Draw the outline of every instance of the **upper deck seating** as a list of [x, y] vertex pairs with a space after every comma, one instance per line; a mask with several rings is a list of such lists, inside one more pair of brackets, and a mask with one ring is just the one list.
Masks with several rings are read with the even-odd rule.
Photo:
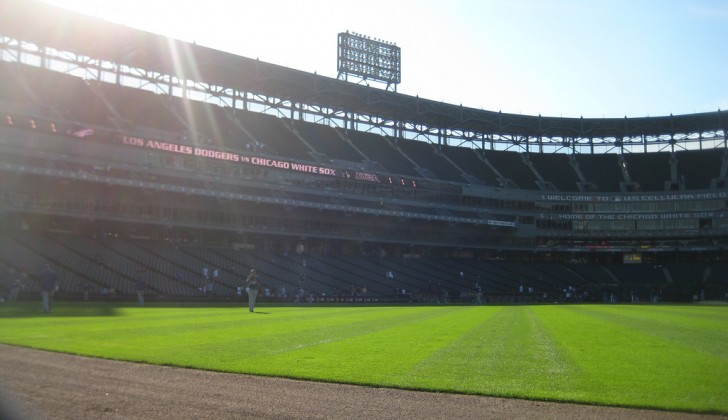
[[615, 154], [596, 155], [578, 154], [575, 157], [581, 171], [587, 181], [595, 185], [598, 191], [603, 192], [620, 192], [620, 183], [624, 181], [617, 158]]
[[630, 175], [632, 182], [638, 183], [641, 191], [666, 191], [665, 183], [670, 180], [670, 152], [655, 152], [653, 153], [644, 153], [624, 155], [627, 164], [627, 169]]
[[561, 154], [530, 153], [529, 158], [545, 181], [551, 182], [558, 191], [578, 191], [578, 185], [579, 179], [574, 169], [569, 162], [569, 155]]
[[[501, 151], [486, 150], [482, 152], [491, 165], [507, 180], [513, 182], [518, 188], [525, 189], [534, 190], [538, 188], [535, 176], [528, 166], [524, 164], [520, 153]], [[506, 187], [511, 185], [502, 185]]]

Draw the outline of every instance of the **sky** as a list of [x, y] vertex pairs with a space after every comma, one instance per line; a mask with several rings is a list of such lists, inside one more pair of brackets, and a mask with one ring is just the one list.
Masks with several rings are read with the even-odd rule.
[[337, 76], [337, 34], [348, 30], [393, 43], [400, 47], [402, 80], [396, 89], [399, 93], [486, 110], [519, 114], [561, 117], [637, 117], [688, 114], [728, 109], [728, 0], [369, 0], [362, 2], [319, 0], [44, 0], [48, 3], [117, 23], [223, 51], [333, 78]]

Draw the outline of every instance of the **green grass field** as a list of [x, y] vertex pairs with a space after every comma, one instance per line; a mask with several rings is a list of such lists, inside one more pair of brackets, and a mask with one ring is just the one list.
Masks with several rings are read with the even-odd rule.
[[143, 308], [123, 304], [58, 302], [52, 315], [43, 314], [38, 301], [0, 305], [0, 343], [107, 358], [221, 371], [401, 388], [558, 401], [690, 411], [728, 413], [728, 306], [662, 305], [428, 306], [263, 306], [251, 314], [244, 305], [174, 305], [150, 304]]

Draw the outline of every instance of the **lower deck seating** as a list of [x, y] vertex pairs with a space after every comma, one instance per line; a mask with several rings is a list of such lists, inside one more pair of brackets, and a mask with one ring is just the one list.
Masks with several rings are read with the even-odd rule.
[[[657, 293], [670, 300], [691, 300], [694, 294], [707, 299], [722, 299], [728, 291], [725, 275], [728, 271], [728, 264], [675, 264], [660, 266], [620, 264], [604, 265], [574, 263], [570, 264], [539, 262], [489, 261], [463, 258], [383, 258], [362, 255], [336, 256], [312, 253], [291, 255], [253, 250], [238, 250], [222, 247], [215, 248], [186, 244], [178, 246], [164, 241], [25, 232], [12, 232], [0, 236], [0, 268], [3, 272], [0, 293], [6, 293], [9, 269], [28, 274], [23, 293], [37, 292], [36, 274], [49, 263], [59, 275], [61, 291], [71, 295], [81, 295], [86, 283], [90, 285], [94, 295], [100, 296], [112, 290], [121, 295], [133, 295], [136, 277], [141, 269], [147, 271], [149, 294], [171, 298], [194, 298], [211, 294], [221, 297], [235, 297], [251, 268], [257, 270], [272, 298], [285, 290], [287, 299], [306, 296], [372, 296], [395, 299], [405, 296], [409, 300], [440, 298], [446, 293], [449, 302], [471, 302], [476, 282], [480, 284], [486, 296], [499, 302], [580, 300], [601, 301], [608, 295], [615, 294], [619, 301], [629, 301], [633, 292], [638, 293], [642, 302]], [[214, 289], [208, 290], [209, 283], [214, 283]]]

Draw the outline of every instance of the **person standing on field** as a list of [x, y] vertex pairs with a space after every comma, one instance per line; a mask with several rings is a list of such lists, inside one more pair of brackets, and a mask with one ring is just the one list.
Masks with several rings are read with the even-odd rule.
[[84, 301], [88, 301], [91, 290], [91, 286], [88, 282], [84, 282], [83, 287], [83, 293]]
[[144, 270], [139, 270], [136, 280], [136, 292], [138, 300], [138, 306], [144, 306], [144, 298], [146, 286], [146, 281], [145, 274]]
[[56, 273], [51, 269], [50, 265], [46, 265], [43, 270], [39, 273], [38, 277], [40, 282], [40, 286], [43, 308], [45, 313], [50, 313], [52, 307], [53, 295], [58, 286], [58, 278]]
[[258, 279], [257, 274], [254, 269], [252, 269], [247, 279], [247, 285], [246, 290], [248, 294], [249, 311], [254, 313], [255, 302], [258, 294], [259, 288], [259, 283]]
[[10, 290], [8, 297], [8, 302], [12, 302], [17, 300], [19, 292], [22, 287], [22, 282], [19, 276], [12, 267], [9, 272]]
[[475, 284], [475, 304], [478, 305], [482, 305], [482, 288], [478, 281]]

